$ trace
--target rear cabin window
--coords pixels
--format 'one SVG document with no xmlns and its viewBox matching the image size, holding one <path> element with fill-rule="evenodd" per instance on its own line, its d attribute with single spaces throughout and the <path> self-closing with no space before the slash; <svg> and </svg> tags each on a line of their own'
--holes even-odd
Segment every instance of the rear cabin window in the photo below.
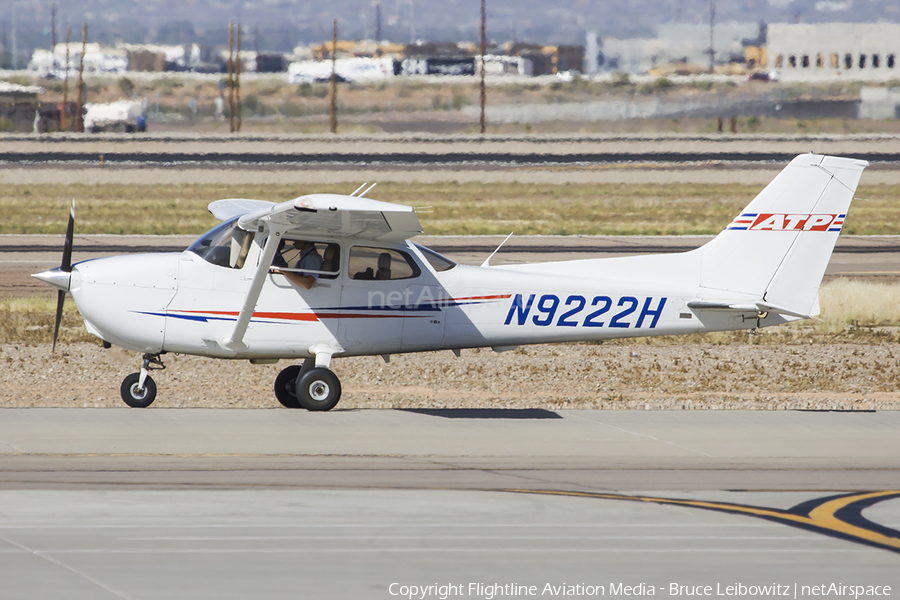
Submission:
<svg viewBox="0 0 900 600">
<path fill-rule="evenodd" d="M 413 278 L 417 277 L 422 273 L 419 267 L 408 253 L 393 249 L 371 247 L 355 246 L 350 250 L 349 261 L 349 273 L 351 278 L 357 280 L 393 280 Z"/>
<path fill-rule="evenodd" d="M 422 254 L 436 272 L 441 272 L 449 270 L 457 266 L 457 263 L 426 247 L 416 244 L 415 245 L 416 247 Z"/>
</svg>

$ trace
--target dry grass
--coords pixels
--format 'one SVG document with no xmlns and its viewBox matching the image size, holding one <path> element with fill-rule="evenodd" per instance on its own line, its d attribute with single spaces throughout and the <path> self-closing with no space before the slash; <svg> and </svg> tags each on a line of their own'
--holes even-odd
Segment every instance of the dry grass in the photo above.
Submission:
<svg viewBox="0 0 900 600">
<path fill-rule="evenodd" d="M 886 284 L 844 279 L 837 279 L 822 287 L 820 292 L 821 318 L 822 324 L 830 331 L 837 332 L 849 328 L 900 327 L 900 304 L 897 300 L 900 295 L 900 287 L 896 284 Z"/>
<path fill-rule="evenodd" d="M 18 299 L 0 299 L 0 343 L 49 343 L 52 339 L 53 326 L 55 319 L 56 301 L 42 298 L 22 298 Z M 100 342 L 87 332 L 72 300 L 68 298 L 66 302 L 60 329 L 59 341 L 65 343 L 88 342 Z"/>
<path fill-rule="evenodd" d="M 837 278 L 821 287 L 820 298 L 822 314 L 818 318 L 764 329 L 754 333 L 744 331 L 631 339 L 603 343 L 625 345 L 715 344 L 744 343 L 753 345 L 762 344 L 807 344 L 818 341 L 841 341 L 859 343 L 900 342 L 900 304 L 896 300 L 900 295 L 900 284 L 882 284 Z M 51 341 L 55 310 L 55 300 L 40 298 L 0 300 L 0 343 L 47 343 Z M 59 339 L 61 343 L 100 342 L 86 332 L 73 302 L 67 298 Z"/>
<path fill-rule="evenodd" d="M 718 233 L 759 191 L 759 186 L 733 185 L 681 184 L 668 185 L 516 184 L 385 182 L 378 187 L 377 199 L 415 206 L 433 206 L 433 211 L 420 215 L 426 233 L 433 235 L 534 234 L 561 235 L 677 235 Z M 239 197 L 281 201 L 312 192 L 347 193 L 351 190 L 345 185 L 288 186 L 234 185 L 162 185 L 154 186 L 103 185 L 8 185 L 0 187 L 1 234 L 54 234 L 63 232 L 72 197 L 78 202 L 78 233 L 139 234 L 198 234 L 214 225 L 217 221 L 205 210 L 208 203 L 217 199 Z M 896 234 L 900 229 L 900 207 L 895 200 L 900 194 L 900 186 L 869 186 L 860 188 L 843 231 L 847 234 L 870 235 Z"/>
</svg>

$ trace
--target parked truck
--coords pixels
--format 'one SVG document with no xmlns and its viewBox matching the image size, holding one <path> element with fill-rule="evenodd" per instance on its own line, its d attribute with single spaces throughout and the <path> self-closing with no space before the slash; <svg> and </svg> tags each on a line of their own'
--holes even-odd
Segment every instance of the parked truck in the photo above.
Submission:
<svg viewBox="0 0 900 600">
<path fill-rule="evenodd" d="M 143 102 L 134 100 L 123 100 L 115 102 L 102 104 L 94 103 L 85 104 L 85 112 L 84 121 L 85 131 L 93 133 L 108 132 L 120 132 L 129 133 L 146 131 L 146 117 Z"/>
</svg>

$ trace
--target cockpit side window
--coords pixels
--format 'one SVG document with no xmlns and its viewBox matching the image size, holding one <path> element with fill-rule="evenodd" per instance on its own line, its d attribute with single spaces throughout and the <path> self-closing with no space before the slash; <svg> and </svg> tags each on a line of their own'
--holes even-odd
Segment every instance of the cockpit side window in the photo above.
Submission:
<svg viewBox="0 0 900 600">
<path fill-rule="evenodd" d="M 223 223 L 207 232 L 186 249 L 212 264 L 228 268 L 242 269 L 250 250 L 255 233 L 242 230 L 237 227 L 237 219 Z"/>
<path fill-rule="evenodd" d="M 314 265 L 321 262 L 321 267 L 315 272 L 320 279 L 336 279 L 339 273 L 341 264 L 340 245 L 335 243 L 316 241 L 289 240 L 285 239 L 281 243 L 273 259 L 272 266 L 288 270 L 296 270 L 302 274 L 309 274 L 304 271 L 300 271 L 304 265 Z M 310 271 L 314 267 L 307 266 Z"/>
</svg>

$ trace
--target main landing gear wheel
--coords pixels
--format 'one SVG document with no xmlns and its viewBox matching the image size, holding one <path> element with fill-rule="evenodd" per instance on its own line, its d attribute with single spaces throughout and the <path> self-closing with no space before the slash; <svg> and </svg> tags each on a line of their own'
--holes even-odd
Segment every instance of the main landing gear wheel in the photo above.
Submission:
<svg viewBox="0 0 900 600">
<path fill-rule="evenodd" d="M 143 389 L 139 389 L 140 373 L 134 373 L 127 376 L 123 381 L 120 389 L 122 398 L 127 405 L 133 408 L 145 408 L 152 404 L 156 397 L 157 391 L 156 385 L 152 378 L 147 376 L 144 383 Z"/>
<path fill-rule="evenodd" d="M 341 394 L 341 386 L 336 374 L 325 368 L 312 368 L 301 375 L 297 381 L 296 392 L 296 397 L 300 405 L 310 411 L 327 411 L 333 408 L 339 401 Z"/>
<path fill-rule="evenodd" d="M 282 370 L 275 379 L 274 387 L 275 395 L 281 405 L 287 408 L 301 408 L 296 395 L 297 381 L 302 369 L 300 365 L 291 365 Z"/>
</svg>

